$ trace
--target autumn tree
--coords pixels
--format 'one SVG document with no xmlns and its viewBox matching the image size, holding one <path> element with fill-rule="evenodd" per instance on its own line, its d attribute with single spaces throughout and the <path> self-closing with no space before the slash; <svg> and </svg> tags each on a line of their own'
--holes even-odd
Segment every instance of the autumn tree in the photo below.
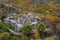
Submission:
<svg viewBox="0 0 60 40">
<path fill-rule="evenodd" d="M 56 6 L 54 2 L 52 1 L 48 3 L 48 5 L 50 8 L 50 10 L 55 10 L 56 8 Z"/>
<path fill-rule="evenodd" d="M 14 6 L 18 8 L 22 8 L 24 10 L 28 10 L 28 9 L 30 5 L 30 4 L 29 0 L 17 0 L 19 1 L 15 4 L 13 4 Z"/>
<path fill-rule="evenodd" d="M 5 32 L 0 35 L 0 40 L 10 40 L 9 37 L 10 39 L 10 34 L 7 32 Z"/>
</svg>

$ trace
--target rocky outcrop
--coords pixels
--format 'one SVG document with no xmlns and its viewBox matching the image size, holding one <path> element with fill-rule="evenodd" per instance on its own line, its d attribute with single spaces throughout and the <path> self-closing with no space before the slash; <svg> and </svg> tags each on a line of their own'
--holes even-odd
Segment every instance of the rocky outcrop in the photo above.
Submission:
<svg viewBox="0 0 60 40">
<path fill-rule="evenodd" d="M 1 15 L 6 14 L 6 16 L 11 15 L 17 13 L 15 14 L 20 13 L 23 11 L 19 8 L 13 7 L 12 4 L 1 4 L 0 9 L 1 9 L 0 12 Z"/>
</svg>

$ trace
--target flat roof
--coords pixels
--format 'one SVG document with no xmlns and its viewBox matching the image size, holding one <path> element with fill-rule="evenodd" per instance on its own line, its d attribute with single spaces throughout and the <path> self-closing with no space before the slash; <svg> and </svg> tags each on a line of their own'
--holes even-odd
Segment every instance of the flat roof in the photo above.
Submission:
<svg viewBox="0 0 60 40">
<path fill-rule="evenodd" d="M 30 24 L 37 24 L 39 22 L 33 22 Z"/>
<path fill-rule="evenodd" d="M 9 21 L 13 23 L 16 23 L 16 21 L 11 19 Z"/>
<path fill-rule="evenodd" d="M 24 25 L 17 23 L 16 26 L 20 27 Z"/>
</svg>

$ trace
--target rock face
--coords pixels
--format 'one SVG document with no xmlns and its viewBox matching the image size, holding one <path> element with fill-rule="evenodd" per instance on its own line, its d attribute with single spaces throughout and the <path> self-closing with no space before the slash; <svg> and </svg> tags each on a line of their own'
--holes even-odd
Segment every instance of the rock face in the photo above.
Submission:
<svg viewBox="0 0 60 40">
<path fill-rule="evenodd" d="M 42 4 L 46 4 L 50 2 L 51 1 L 55 2 L 55 3 L 60 1 L 58 0 L 29 0 L 30 3 L 35 5 Z M 19 0 L 0 0 L 0 3 L 18 3 Z M 28 0 L 23 0 L 23 2 L 26 1 Z"/>
<path fill-rule="evenodd" d="M 55 2 L 55 3 L 59 1 L 57 0 L 32 0 L 32 3 L 36 5 L 42 4 L 46 4 L 50 2 L 51 1 Z"/>
<path fill-rule="evenodd" d="M 0 3 L 13 3 L 17 2 L 17 0 L 0 0 Z"/>
<path fill-rule="evenodd" d="M 23 11 L 19 8 L 13 7 L 12 4 L 6 4 L 2 3 L 0 6 L 0 13 L 1 15 L 6 14 L 4 15 L 9 16 L 13 14 L 21 13 Z"/>
</svg>

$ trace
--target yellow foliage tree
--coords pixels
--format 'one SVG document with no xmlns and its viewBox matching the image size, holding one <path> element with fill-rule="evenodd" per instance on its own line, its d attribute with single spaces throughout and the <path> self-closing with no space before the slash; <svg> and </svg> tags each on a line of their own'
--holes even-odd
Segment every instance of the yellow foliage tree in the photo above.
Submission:
<svg viewBox="0 0 60 40">
<path fill-rule="evenodd" d="M 48 18 L 49 19 L 53 22 L 55 22 L 57 18 L 58 17 L 50 15 L 50 13 L 48 9 L 45 13 L 44 17 Z"/>
<path fill-rule="evenodd" d="M 53 36 L 45 39 L 46 40 L 57 40 L 56 37 L 56 35 Z"/>
<path fill-rule="evenodd" d="M 39 33 L 37 32 L 36 31 L 34 35 L 33 35 L 35 39 L 38 39 L 39 37 Z"/>
<path fill-rule="evenodd" d="M 37 9 L 36 6 L 32 5 L 31 5 L 29 9 L 29 10 L 33 12 L 33 11 Z"/>
<path fill-rule="evenodd" d="M 12 4 L 16 7 L 18 7 L 23 9 L 26 10 L 28 9 L 30 4 L 29 0 L 17 0 L 19 1 L 15 4 Z"/>
<path fill-rule="evenodd" d="M 50 8 L 50 10 L 55 10 L 56 8 L 56 6 L 54 2 L 52 1 L 48 3 L 48 5 Z"/>
<path fill-rule="evenodd" d="M 10 34 L 7 32 L 3 33 L 0 35 L 0 40 L 9 40 Z"/>
</svg>

